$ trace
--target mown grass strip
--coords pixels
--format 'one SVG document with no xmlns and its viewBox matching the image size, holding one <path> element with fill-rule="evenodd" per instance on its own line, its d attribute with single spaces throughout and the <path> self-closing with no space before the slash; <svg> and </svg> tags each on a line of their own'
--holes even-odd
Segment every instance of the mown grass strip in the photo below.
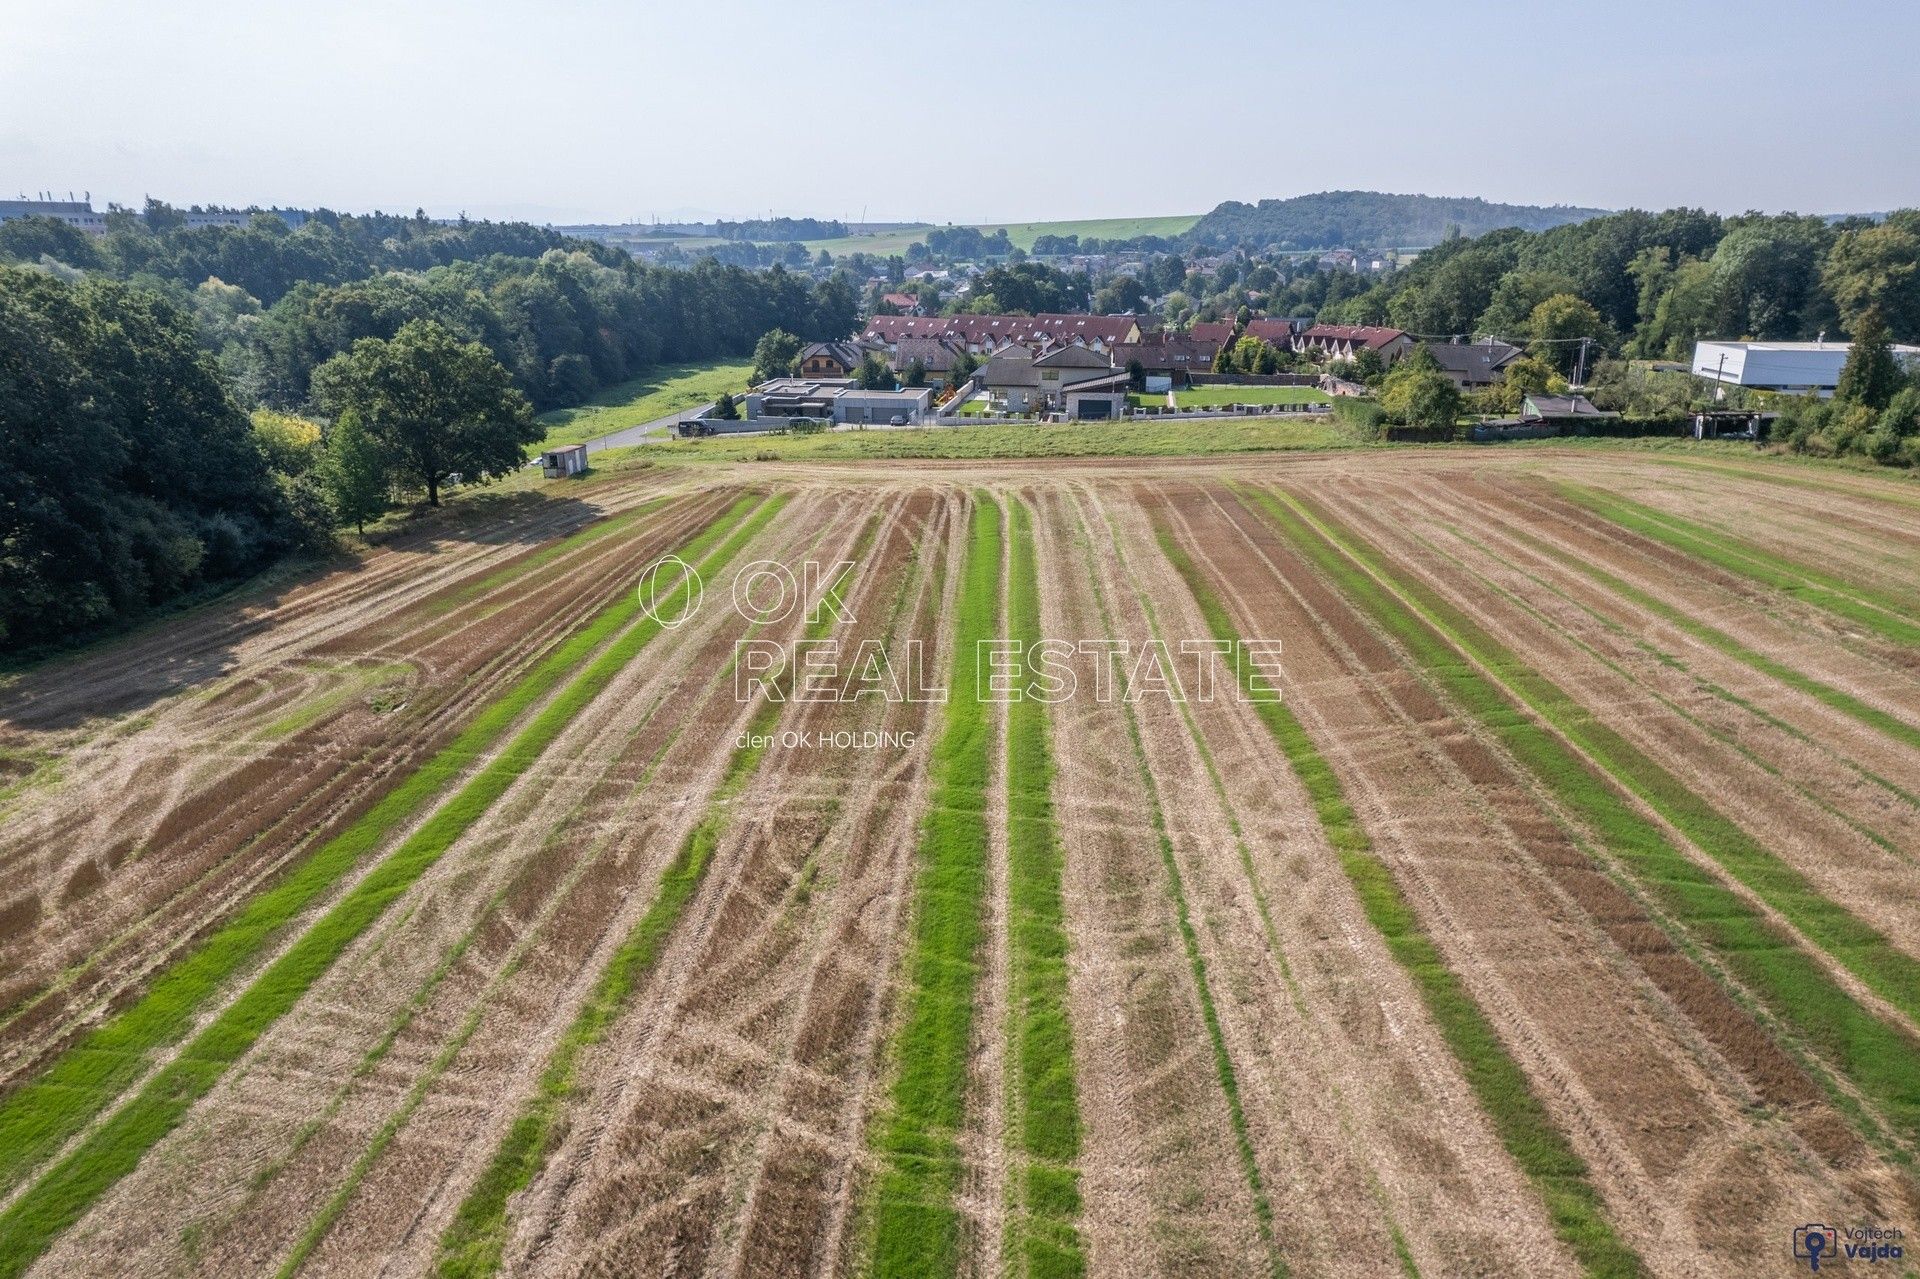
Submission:
<svg viewBox="0 0 1920 1279">
<path fill-rule="evenodd" d="M 984 492 L 973 499 L 955 621 L 953 670 L 941 730 L 930 759 L 931 793 L 918 844 L 912 931 L 906 965 L 905 1019 L 895 1047 L 900 1069 L 869 1140 L 881 1161 L 873 1194 L 874 1250 L 871 1268 L 879 1279 L 921 1279 L 958 1273 L 964 1246 L 961 1216 L 953 1202 L 965 1170 L 958 1138 L 963 1126 L 989 860 L 988 782 L 991 728 L 975 665 L 980 643 L 995 638 L 1001 611 L 1003 539 L 1001 508 Z"/>
<path fill-rule="evenodd" d="M 1641 1259 L 1614 1231 L 1584 1163 L 1552 1120 L 1477 1003 L 1446 964 L 1399 889 L 1389 868 L 1373 851 L 1370 839 L 1347 801 L 1339 779 L 1284 701 L 1260 699 L 1251 703 L 1309 795 L 1318 820 L 1372 924 L 1411 978 L 1500 1140 L 1539 1195 L 1557 1237 L 1571 1249 L 1586 1275 L 1602 1279 L 1626 1279 L 1647 1274 Z M 1162 523 L 1155 528 L 1164 552 L 1193 595 L 1214 638 L 1236 646 L 1242 638 L 1209 583 Z M 1253 698 L 1253 670 L 1235 671 L 1239 692 Z"/>
<path fill-rule="evenodd" d="M 1920 725 L 1912 724 L 1746 646 L 1740 640 L 1692 616 L 1584 558 L 1569 554 L 1521 530 L 1509 530 L 1510 536 L 1563 567 L 1579 572 L 1618 596 L 1659 617 L 1692 638 L 1789 687 L 1813 697 L 1825 705 L 1908 746 L 1920 748 Z"/>
<path fill-rule="evenodd" d="M 1718 531 L 1617 495 L 1568 482 L 1554 486 L 1562 496 L 1624 529 L 1846 619 L 1893 643 L 1920 647 L 1920 625 L 1911 621 L 1913 605 L 1891 594 L 1861 585 L 1741 542 Z"/>
<path fill-rule="evenodd" d="M 604 1040 L 630 998 L 652 972 L 683 910 L 701 883 L 731 819 L 731 804 L 756 776 L 784 706 L 793 671 L 790 664 L 772 678 L 783 695 L 761 697 L 699 821 L 685 835 L 648 908 L 613 955 L 590 996 L 550 1054 L 537 1085 L 439 1241 L 434 1272 L 443 1279 L 478 1279 L 498 1273 L 509 1234 L 508 1201 L 542 1172 L 563 1134 L 559 1122 L 574 1091 L 581 1056 Z M 819 639 L 832 629 L 837 609 L 823 606 L 805 628 L 804 639 Z M 871 520 L 855 546 L 856 558 L 877 525 Z M 731 679 L 735 662 L 729 661 L 717 678 Z M 836 587 L 828 588 L 832 605 L 843 604 Z"/>
<path fill-rule="evenodd" d="M 1010 1124 L 1020 1160 L 1010 1180 L 1012 1207 L 1007 1226 L 1012 1271 L 1036 1279 L 1072 1279 L 1085 1273 L 1085 1258 L 1076 1224 L 1082 1208 L 1077 1165 L 1081 1142 L 1074 1040 L 1067 1004 L 1069 942 L 1064 922 L 1063 859 L 1051 796 L 1056 767 L 1050 739 L 1050 716 L 1046 702 L 1027 696 L 1008 704 L 1005 767 L 1008 802 L 1008 909 L 1011 1046 L 1014 1071 Z M 1041 640 L 1040 610 L 1030 512 L 1017 498 L 1009 504 L 1008 639 L 1022 645 L 1022 662 L 1014 678 L 1027 684 L 1026 651 Z"/>
<path fill-rule="evenodd" d="M 11 1096 L 0 1114 L 0 1154 L 17 1176 L 101 1111 L 140 1074 L 153 1053 L 184 1034 L 198 1005 L 271 943 L 280 930 L 581 663 L 587 662 L 491 760 L 298 939 L 130 1100 L 0 1214 L 0 1236 L 9 1242 L 0 1259 L 0 1279 L 18 1274 L 140 1159 L 304 993 L 355 939 L 468 829 L 625 665 L 661 631 L 660 623 L 642 614 L 637 595 L 626 594 L 562 644 L 437 756 L 279 885 L 255 898 L 196 951 L 162 975 L 141 1000 L 63 1055 L 40 1079 Z M 784 496 L 742 499 L 681 551 L 704 574 L 719 566 L 761 530 L 785 502 Z"/>
<path fill-rule="evenodd" d="M 1847 967 L 1901 1008 L 1920 1000 L 1911 960 L 1858 920 L 1820 895 L 1801 877 L 1535 671 L 1423 584 L 1394 573 L 1379 553 L 1300 499 L 1256 491 L 1251 499 L 1316 566 L 1401 643 L 1449 698 L 1483 724 L 1632 874 L 1655 903 L 1874 1105 L 1907 1140 L 1920 1139 L 1920 1041 L 1861 1005 L 1798 943 L 1682 851 L 1628 797 L 1636 795 Z M 1582 758 L 1567 742 L 1582 748 L 1597 766 Z"/>
</svg>

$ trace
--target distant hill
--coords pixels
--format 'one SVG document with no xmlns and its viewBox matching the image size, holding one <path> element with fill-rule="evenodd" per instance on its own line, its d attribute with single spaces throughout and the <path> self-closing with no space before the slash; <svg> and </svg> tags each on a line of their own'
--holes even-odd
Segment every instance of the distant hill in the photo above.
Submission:
<svg viewBox="0 0 1920 1279">
<path fill-rule="evenodd" d="M 1222 247 L 1244 243 L 1280 248 L 1389 247 L 1427 246 L 1439 242 L 1453 226 L 1468 237 L 1509 226 L 1535 231 L 1601 216 L 1610 211 L 1569 206 L 1537 206 L 1498 204 L 1479 199 L 1357 191 L 1334 191 L 1281 199 L 1262 200 L 1253 205 L 1235 201 L 1224 202 L 1200 219 L 1187 236 L 1196 244 Z"/>
</svg>

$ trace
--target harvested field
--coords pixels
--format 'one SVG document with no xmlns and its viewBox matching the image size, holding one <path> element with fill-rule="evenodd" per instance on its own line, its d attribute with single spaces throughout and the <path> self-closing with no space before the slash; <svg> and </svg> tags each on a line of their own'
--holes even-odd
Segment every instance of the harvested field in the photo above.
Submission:
<svg viewBox="0 0 1920 1279">
<path fill-rule="evenodd" d="M 1154 459 L 662 465 L 455 509 L 352 565 L 205 608 L 0 688 L 0 1275 L 1708 1275 L 1791 1274 L 1794 1225 L 1920 1230 L 1920 511 L 1905 485 L 1785 464 L 1588 447 Z"/>
</svg>

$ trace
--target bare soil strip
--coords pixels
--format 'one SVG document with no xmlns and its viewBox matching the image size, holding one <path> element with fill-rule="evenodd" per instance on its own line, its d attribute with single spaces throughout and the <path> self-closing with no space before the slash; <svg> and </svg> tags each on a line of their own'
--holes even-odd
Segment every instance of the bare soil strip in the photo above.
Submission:
<svg viewBox="0 0 1920 1279">
<path fill-rule="evenodd" d="M 1177 865 L 1165 855 L 1130 736 L 1127 713 L 1114 692 L 1113 658 L 1091 646 L 1070 655 L 1075 694 L 1052 706 L 1058 761 L 1055 800 L 1066 862 L 1065 909 L 1072 945 L 1069 988 L 1086 1125 L 1081 1162 L 1088 1265 L 1097 1274 L 1267 1275 L 1277 1255 L 1244 1162 L 1244 1118 L 1223 1091 L 1218 1021 L 1203 1002 L 1204 965 L 1195 965 L 1174 884 Z M 1075 536 L 1073 513 L 1051 496 L 1039 501 L 1038 550 L 1047 569 L 1042 592 L 1042 631 L 1051 638 L 1099 640 L 1111 634 Z"/>
<path fill-rule="evenodd" d="M 1238 699 L 1227 664 L 1211 699 L 1194 693 L 1179 707 L 1150 695 L 1137 705 L 1150 770 L 1164 793 L 1181 799 L 1167 814 L 1175 845 L 1195 866 L 1189 881 L 1208 909 L 1227 1017 L 1248 1017 L 1262 1032 L 1251 1037 L 1250 1069 L 1267 1072 L 1292 1137 L 1279 1153 L 1292 1204 L 1322 1200 L 1343 1205 L 1330 1223 L 1302 1231 L 1292 1256 L 1318 1271 L 1322 1251 L 1375 1269 L 1447 1274 L 1478 1265 L 1495 1271 L 1557 1273 L 1565 1266 L 1555 1249 L 1526 1242 L 1551 1238 L 1536 1196 L 1486 1123 L 1414 987 L 1379 939 L 1314 813 L 1314 805 L 1251 707 Z M 1112 634 L 1158 638 L 1178 654 L 1177 636 L 1210 639 L 1210 630 L 1135 503 L 1118 498 L 1098 503 L 1091 544 L 1113 546 L 1102 575 L 1118 613 Z M 1404 1118 L 1411 1114 L 1457 1118 L 1411 1131 Z"/>
<path fill-rule="evenodd" d="M 773 1096 L 765 1092 L 792 1046 L 802 975 L 823 961 L 817 949 L 826 936 L 816 913 L 839 905 L 837 876 L 852 836 L 877 834 L 894 794 L 882 783 L 866 794 L 850 789 L 887 753 L 837 752 L 796 742 L 757 752 L 765 761 L 716 846 L 708 887 L 688 907 L 694 914 L 646 998 L 648 1017 L 629 1014 L 613 1045 L 619 1078 L 595 1086 L 606 1119 L 593 1122 L 593 1140 L 560 1152 L 532 1204 L 508 1262 L 511 1269 L 571 1272 L 599 1267 L 624 1272 L 712 1267 L 730 1246 L 730 1221 L 753 1170 L 745 1164 Z M 919 578 L 909 554 L 932 505 L 925 497 L 889 510 L 874 554 L 855 553 L 861 589 L 850 601 L 855 618 L 838 635 L 849 649 L 890 635 L 900 609 L 915 610 Z M 796 734 L 831 734 L 885 711 L 875 700 L 798 704 L 781 726 Z M 457 1265 L 458 1253 L 442 1252 L 442 1273 L 474 1273 Z M 459 1240 L 466 1207 L 445 1240 Z M 781 707 L 769 701 L 762 731 Z"/>
<path fill-rule="evenodd" d="M 347 1212 L 358 1189 L 372 1182 L 408 1202 L 403 1181 L 388 1181 L 396 1168 L 427 1181 L 421 1200 L 471 1152 L 471 1143 L 432 1140 L 416 1150 L 418 1108 L 453 1130 L 477 1129 L 506 1110 L 501 1080 L 522 1081 L 577 981 L 572 928 L 585 929 L 629 900 L 622 881 L 659 871 L 659 858 L 610 856 L 612 832 L 631 832 L 643 848 L 651 830 L 680 820 L 689 794 L 704 794 L 716 770 L 706 764 L 739 711 L 728 690 L 684 676 L 687 661 L 710 657 L 701 672 L 720 669 L 740 631 L 704 621 L 665 634 L 644 663 L 631 663 L 603 685 L 541 758 L 412 889 L 384 923 L 361 940 L 172 1139 L 123 1184 L 114 1201 L 62 1241 L 61 1258 L 140 1257 L 142 1265 L 257 1273 L 340 1235 L 378 1252 L 411 1220 L 404 1214 Z M 645 821 L 621 822 L 644 792 L 658 807 Z M 768 535 L 777 542 L 797 522 L 790 506 Z M 212 1187 L 246 1186 L 245 1195 L 222 1198 Z M 177 1234 L 154 1222 L 188 1223 Z"/>
<path fill-rule="evenodd" d="M 134 1098 L 0 1213 L 0 1225 L 17 1232 L 15 1249 L 0 1261 L 0 1274 L 16 1273 L 139 1160 L 257 1039 L 263 1030 L 293 1005 L 350 942 L 389 906 L 562 730 L 579 708 L 662 628 L 648 617 L 620 633 L 640 607 L 614 604 L 599 620 L 555 652 L 515 693 L 486 712 L 447 752 L 450 765 L 496 737 L 532 702 L 597 650 L 604 638 L 618 637 L 537 713 L 503 752 L 259 976 L 236 1001 L 198 1032 L 176 1060 L 161 1069 Z M 0 1133 L 18 1127 L 23 1140 L 7 1143 L 23 1172 L 113 1097 L 143 1070 L 151 1050 L 188 1029 L 183 1003 L 218 984 L 263 945 L 272 923 L 291 914 L 333 874 L 334 864 L 350 865 L 423 797 L 439 787 L 422 784 L 419 796 L 398 788 L 349 836 L 341 836 L 303 867 L 303 875 L 262 896 L 137 1004 L 47 1072 L 35 1085 L 16 1093 L 0 1111 Z M 713 553 L 721 562 L 756 529 L 753 520 Z M 777 511 L 780 498 L 762 502 L 758 519 Z M 701 559 L 705 534 L 687 549 Z M 723 526 L 708 530 L 716 542 Z"/>
<path fill-rule="evenodd" d="M 83 897 L 72 894 L 0 960 L 22 1002 L 0 1024 L 7 1068 L 15 1077 L 62 1042 L 77 1018 L 129 1001 L 139 981 L 310 852 L 366 815 L 385 792 L 450 744 L 462 726 L 541 654 L 585 619 L 651 558 L 681 543 L 724 509 L 724 503 L 703 502 L 648 523 L 641 538 L 610 543 L 605 562 L 585 565 L 547 598 L 529 597 L 456 638 L 408 656 L 421 672 L 394 724 L 366 710 L 304 730 L 236 771 L 225 770 L 180 798 L 144 840 L 127 838 L 91 855 L 112 824 L 70 832 L 77 845 L 55 844 L 83 868 L 126 862 L 124 873 L 110 879 L 96 873 Z M 242 740 L 250 737 L 245 725 L 225 724 L 193 730 Z M 203 754 L 192 741 L 178 741 L 170 731 L 167 749 L 188 760 Z"/>
<path fill-rule="evenodd" d="M 1481 711 L 1472 711 L 1501 744 L 1513 750 L 1531 772 L 1568 805 L 1566 809 L 1595 831 L 1605 833 L 1605 839 L 1586 837 L 1556 853 L 1544 847 L 1537 852 L 1541 863 L 1558 880 L 1568 905 L 1581 905 L 1618 942 L 1625 954 L 1646 955 L 1647 974 L 1673 1002 L 1665 1011 L 1657 1006 L 1642 1015 L 1648 1028 L 1672 1021 L 1672 1011 L 1689 1012 L 1696 1025 L 1736 1069 L 1743 1085 L 1786 1105 L 1798 1096 L 1810 1103 L 1796 1108 L 1795 1132 L 1832 1170 L 1852 1184 L 1840 1187 L 1831 1183 L 1826 1195 L 1864 1196 L 1864 1202 L 1894 1202 L 1908 1193 L 1898 1177 L 1889 1177 L 1879 1168 L 1860 1168 L 1860 1148 L 1848 1132 L 1835 1130 L 1833 1115 L 1814 1104 L 1804 1081 L 1794 1082 L 1791 1064 L 1782 1069 L 1782 1057 L 1760 1034 L 1741 1030 L 1741 1020 L 1719 1015 L 1703 991 L 1689 991 L 1685 968 L 1660 957 L 1665 947 L 1656 944 L 1649 952 L 1645 943 L 1660 936 L 1654 929 L 1633 928 L 1638 912 L 1629 898 L 1607 890 L 1607 877 L 1579 873 L 1581 861 L 1604 850 L 1610 856 L 1597 861 L 1597 870 L 1613 870 L 1612 856 L 1639 863 L 1660 836 L 1648 829 L 1629 834 L 1619 809 L 1600 806 L 1594 793 L 1573 787 L 1568 779 L 1578 775 L 1578 768 L 1548 759 L 1549 749 L 1526 722 L 1509 718 L 1484 718 Z M 1470 684 L 1462 684 L 1460 670 L 1419 660 L 1415 648 L 1415 664 L 1426 667 L 1449 697 L 1462 696 L 1468 708 L 1485 700 Z M 1672 905 L 1673 894 L 1667 886 L 1688 884 L 1685 871 L 1676 881 L 1671 867 L 1657 878 L 1645 882 L 1647 901 L 1654 909 Z M 1608 1065 L 1626 1070 L 1626 1079 L 1643 1086 L 1652 1079 L 1642 1065 L 1627 1071 L 1619 1053 L 1631 1047 L 1642 1047 L 1648 1033 L 1614 1046 Z M 1719 1132 L 1729 1122 L 1738 1130 L 1748 1122 L 1739 1117 L 1743 1103 L 1736 1096 L 1722 1099 L 1722 1109 L 1711 1127 Z M 1342 578 L 1342 586 L 1366 595 L 1367 587 L 1355 578 Z M 1658 1251 L 1651 1240 L 1643 1252 L 1649 1266 L 1657 1266 Z M 1662 928 L 1677 928 L 1666 914 L 1654 914 Z M 1804 1154 L 1788 1154 L 1788 1165 L 1806 1161 Z M 1680 1202 L 1687 1202 L 1698 1190 L 1679 1193 Z M 1617 1217 L 1624 1229 L 1636 1229 L 1636 1223 Z M 1311 548 L 1312 534 L 1302 531 L 1303 544 Z M 1667 1168 L 1678 1150 L 1668 1145 Z M 1738 972 L 1739 953 L 1729 966 Z M 1658 1161 L 1648 1170 L 1660 1176 Z M 1764 953 L 1778 953 L 1781 947 L 1768 947 Z M 1660 1247 L 1673 1246 L 1670 1236 Z M 1725 1086 L 1716 1084 L 1711 1090 L 1717 1093 Z M 1674 1196 L 1671 1190 L 1666 1192 L 1668 1203 Z M 1536 984 L 1545 972 L 1536 972 Z M 1708 916 L 1711 925 L 1719 916 Z"/>
</svg>

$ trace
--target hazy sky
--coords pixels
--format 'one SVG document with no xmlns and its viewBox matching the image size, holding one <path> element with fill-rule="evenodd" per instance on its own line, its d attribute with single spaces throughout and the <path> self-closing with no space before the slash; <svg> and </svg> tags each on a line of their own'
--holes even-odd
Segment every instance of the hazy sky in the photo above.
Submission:
<svg viewBox="0 0 1920 1279">
<path fill-rule="evenodd" d="M 173 0 L 74 4 L 0 0 L 0 198 L 49 188 L 134 204 L 149 193 L 174 201 L 407 210 L 567 221 L 776 213 L 875 220 L 994 221 L 1199 212 L 1221 201 L 1355 188 L 1606 206 L 1865 212 L 1920 203 L 1920 4 L 1912 0 L 1662 0 L 1658 3 L 1302 4 L 1186 0 L 774 3 L 770 0 L 407 0 Z"/>
</svg>

